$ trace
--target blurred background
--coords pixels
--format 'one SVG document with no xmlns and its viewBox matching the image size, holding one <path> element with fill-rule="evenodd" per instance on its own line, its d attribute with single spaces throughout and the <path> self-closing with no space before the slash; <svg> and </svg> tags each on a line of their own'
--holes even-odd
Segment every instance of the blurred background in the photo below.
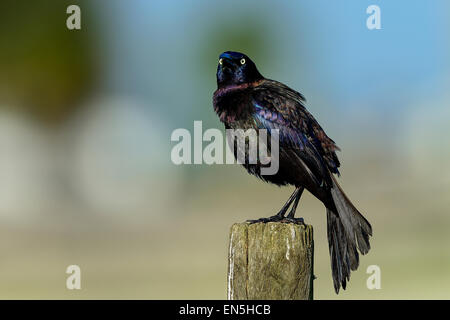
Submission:
<svg viewBox="0 0 450 320">
<path fill-rule="evenodd" d="M 362 258 L 359 270 L 353 273 L 348 289 L 336 296 L 333 289 L 327 241 L 325 208 L 308 193 L 303 197 L 298 214 L 315 228 L 315 299 L 450 299 L 450 138 L 450 4 L 446 1 L 319 0 L 299 1 L 81 1 L 2 1 L 0 7 L 0 298 L 43 299 L 113 298 L 120 299 L 226 299 L 228 231 L 233 223 L 275 214 L 293 190 L 265 184 L 233 165 L 174 165 L 170 159 L 172 130 L 179 128 L 193 129 L 193 120 L 203 120 L 203 128 L 223 128 L 212 109 L 212 94 L 216 88 L 215 75 L 219 53 L 228 50 L 246 52 L 256 63 L 263 75 L 285 83 L 307 96 L 309 110 L 341 148 L 341 184 L 354 203 L 372 223 L 374 234 L 370 253 Z M 81 31 L 66 29 L 66 8 L 72 3 L 81 6 Z M 66 269 L 72 263 L 81 266 L 81 290 L 66 290 Z M 366 29 L 366 8 L 373 3 L 381 6 L 381 30 Z M 381 290 L 366 289 L 366 268 L 373 264 L 381 267 Z"/>
</svg>

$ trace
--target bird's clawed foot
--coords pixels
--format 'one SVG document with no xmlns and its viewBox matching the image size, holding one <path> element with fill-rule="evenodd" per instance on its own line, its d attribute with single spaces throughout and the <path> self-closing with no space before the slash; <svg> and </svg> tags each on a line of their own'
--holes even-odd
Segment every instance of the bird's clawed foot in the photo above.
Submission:
<svg viewBox="0 0 450 320">
<path fill-rule="evenodd" d="M 285 217 L 287 218 L 284 218 L 281 222 L 297 224 L 306 226 L 303 218 L 301 217 L 297 218 L 291 217 L 293 218 L 289 217 Z"/>
<path fill-rule="evenodd" d="M 250 224 L 259 223 L 277 222 L 279 222 L 284 219 L 286 219 L 282 216 L 278 215 L 276 215 L 266 218 L 262 218 L 254 220 L 247 220 Z"/>
<path fill-rule="evenodd" d="M 277 215 L 276 215 L 266 218 L 262 218 L 254 220 L 247 220 L 247 222 L 251 224 L 258 223 L 281 222 L 282 223 L 290 223 L 302 225 L 305 225 L 304 220 L 303 218 L 298 218 L 284 217 Z"/>
<path fill-rule="evenodd" d="M 297 187 L 286 203 L 276 215 L 266 218 L 262 218 L 254 220 L 247 220 L 250 224 L 259 223 L 277 222 L 288 223 L 300 224 L 305 225 L 303 218 L 295 218 L 294 216 L 300 199 L 304 189 L 304 187 Z M 286 212 L 291 205 L 292 204 L 291 210 L 287 216 L 285 216 Z"/>
</svg>

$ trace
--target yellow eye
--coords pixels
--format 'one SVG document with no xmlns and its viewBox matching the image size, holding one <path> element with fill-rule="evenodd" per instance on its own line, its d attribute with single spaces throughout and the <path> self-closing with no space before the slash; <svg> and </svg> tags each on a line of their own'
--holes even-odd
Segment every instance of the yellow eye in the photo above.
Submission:
<svg viewBox="0 0 450 320">
<path fill-rule="evenodd" d="M 222 65 L 223 64 L 223 60 L 221 57 L 219 60 L 219 64 Z"/>
<path fill-rule="evenodd" d="M 245 58 L 242 58 L 240 61 L 241 65 L 245 64 L 246 61 Z"/>
</svg>

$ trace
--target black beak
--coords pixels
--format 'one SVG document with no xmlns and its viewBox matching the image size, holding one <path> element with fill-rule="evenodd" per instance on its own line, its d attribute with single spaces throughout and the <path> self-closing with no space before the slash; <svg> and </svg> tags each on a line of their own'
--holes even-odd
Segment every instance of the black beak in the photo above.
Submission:
<svg viewBox="0 0 450 320">
<path fill-rule="evenodd" d="M 221 66 L 223 71 L 233 71 L 235 69 L 235 65 L 232 60 L 225 58 L 222 59 L 222 64 Z"/>
</svg>

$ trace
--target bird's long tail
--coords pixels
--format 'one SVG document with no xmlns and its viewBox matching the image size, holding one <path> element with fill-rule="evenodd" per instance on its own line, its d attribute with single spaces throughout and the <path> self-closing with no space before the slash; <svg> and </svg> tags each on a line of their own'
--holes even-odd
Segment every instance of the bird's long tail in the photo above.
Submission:
<svg viewBox="0 0 450 320">
<path fill-rule="evenodd" d="M 357 269 L 359 265 L 359 252 L 364 255 L 369 251 L 370 247 L 369 238 L 372 234 L 372 228 L 370 224 L 354 206 L 346 196 L 334 177 L 332 177 L 333 185 L 331 193 L 335 208 L 331 209 L 327 207 L 327 230 L 334 288 L 337 294 L 341 286 L 345 289 L 347 281 L 350 279 L 350 272 Z"/>
</svg>

